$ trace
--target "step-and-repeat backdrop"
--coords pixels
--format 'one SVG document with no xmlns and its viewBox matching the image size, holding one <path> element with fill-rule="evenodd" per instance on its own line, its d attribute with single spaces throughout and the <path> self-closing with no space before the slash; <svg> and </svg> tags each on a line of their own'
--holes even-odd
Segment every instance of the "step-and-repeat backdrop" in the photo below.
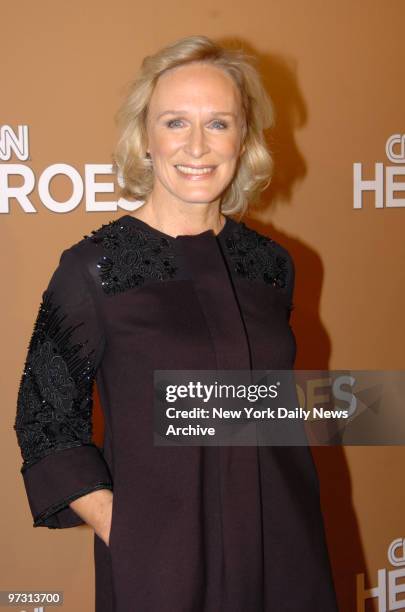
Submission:
<svg viewBox="0 0 405 612">
<path fill-rule="evenodd" d="M 126 1 L 40 2 L 8 4 L 2 7 L 0 150 L 0 220 L 2 267 L 1 367 L 2 377 L 1 457 L 2 475 L 0 590 L 63 590 L 71 611 L 87 612 L 94 607 L 92 531 L 87 526 L 64 530 L 33 529 L 20 471 L 21 459 L 12 427 L 21 372 L 40 298 L 63 250 L 107 222 L 140 205 L 120 200 L 111 164 L 117 136 L 114 117 L 128 82 L 134 77 L 143 57 L 177 38 L 202 33 L 224 43 L 238 39 L 246 50 L 258 57 L 258 67 L 275 108 L 276 124 L 269 137 L 275 163 L 274 179 L 245 223 L 282 243 L 294 257 L 296 268 L 295 306 L 291 321 L 298 343 L 296 369 L 405 370 L 405 197 L 405 126 L 404 103 L 405 95 L 403 30 L 405 3 L 401 0 L 324 1 L 228 0 L 174 4 L 157 0 L 141 3 Z M 320 477 L 322 505 L 340 609 L 344 612 L 405 610 L 405 527 L 404 446 L 314 446 L 313 453 Z M 102 412 L 96 400 L 94 420 L 98 439 L 102 441 Z"/>
</svg>

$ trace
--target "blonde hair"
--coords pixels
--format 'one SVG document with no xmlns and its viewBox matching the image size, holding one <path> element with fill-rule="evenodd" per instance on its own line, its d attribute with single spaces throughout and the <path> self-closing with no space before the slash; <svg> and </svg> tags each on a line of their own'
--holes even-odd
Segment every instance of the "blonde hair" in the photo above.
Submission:
<svg viewBox="0 0 405 612">
<path fill-rule="evenodd" d="M 241 49 L 225 48 L 207 37 L 195 35 L 181 39 L 144 58 L 139 74 L 129 85 L 128 92 L 115 117 L 120 133 L 113 157 L 113 164 L 121 190 L 120 197 L 129 200 L 145 200 L 152 190 L 154 179 L 153 167 L 146 154 L 146 120 L 149 103 L 158 78 L 165 72 L 173 68 L 192 62 L 208 62 L 223 69 L 233 80 L 240 92 L 243 112 L 243 133 L 242 140 L 246 150 L 241 154 L 233 179 L 221 196 L 221 213 L 226 214 L 238 214 L 242 216 L 246 211 L 250 202 L 258 203 L 259 195 L 270 183 L 273 167 L 273 160 L 265 141 L 263 131 L 273 125 L 274 119 L 273 105 L 252 62 L 254 56 L 248 55 Z"/>
</svg>

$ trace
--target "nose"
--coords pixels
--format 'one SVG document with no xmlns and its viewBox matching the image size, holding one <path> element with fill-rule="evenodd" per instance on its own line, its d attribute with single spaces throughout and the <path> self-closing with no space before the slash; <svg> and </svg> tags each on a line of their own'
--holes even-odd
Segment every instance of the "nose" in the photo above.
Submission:
<svg viewBox="0 0 405 612">
<path fill-rule="evenodd" d="M 209 151 L 209 148 L 203 126 L 193 125 L 188 135 L 187 140 L 185 144 L 185 152 L 193 157 L 200 157 Z"/>
</svg>

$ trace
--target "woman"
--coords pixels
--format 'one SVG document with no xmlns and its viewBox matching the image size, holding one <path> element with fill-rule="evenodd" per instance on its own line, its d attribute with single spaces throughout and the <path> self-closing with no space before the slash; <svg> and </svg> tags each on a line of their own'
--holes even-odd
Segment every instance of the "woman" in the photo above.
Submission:
<svg viewBox="0 0 405 612">
<path fill-rule="evenodd" d="M 135 213 L 121 216 L 65 250 L 43 297 L 21 381 L 15 427 L 24 460 L 22 471 L 35 526 L 61 529 L 87 523 L 94 528 L 97 612 L 331 612 L 337 609 L 321 515 L 317 475 L 308 447 L 198 446 L 153 446 L 153 370 L 266 369 L 292 369 L 295 357 L 295 339 L 289 323 L 294 283 L 294 263 L 285 248 L 229 216 L 242 214 L 269 181 L 272 161 L 264 143 L 263 130 L 271 124 L 273 110 L 255 69 L 241 51 L 227 50 L 202 35 L 181 40 L 146 58 L 119 114 L 121 137 L 115 154 L 124 197 L 145 201 Z M 91 394 L 96 379 L 105 419 L 105 436 L 103 450 L 92 443 Z"/>
</svg>

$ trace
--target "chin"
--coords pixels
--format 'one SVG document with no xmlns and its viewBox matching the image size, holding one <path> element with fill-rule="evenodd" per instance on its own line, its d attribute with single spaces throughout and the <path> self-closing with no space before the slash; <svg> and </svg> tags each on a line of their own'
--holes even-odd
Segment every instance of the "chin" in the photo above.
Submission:
<svg viewBox="0 0 405 612">
<path fill-rule="evenodd" d="M 187 188 L 184 188 L 172 190 L 174 194 L 187 199 L 194 199 L 204 201 L 212 201 L 218 199 L 227 187 L 218 187 L 214 189 L 212 187 L 197 186 L 191 185 Z"/>
<path fill-rule="evenodd" d="M 176 194 L 181 200 L 192 203 L 197 203 L 195 204 L 202 203 L 200 204 L 206 203 L 213 202 L 219 199 L 222 193 L 216 193 L 214 194 L 195 194 L 193 197 L 193 194 Z"/>
</svg>

